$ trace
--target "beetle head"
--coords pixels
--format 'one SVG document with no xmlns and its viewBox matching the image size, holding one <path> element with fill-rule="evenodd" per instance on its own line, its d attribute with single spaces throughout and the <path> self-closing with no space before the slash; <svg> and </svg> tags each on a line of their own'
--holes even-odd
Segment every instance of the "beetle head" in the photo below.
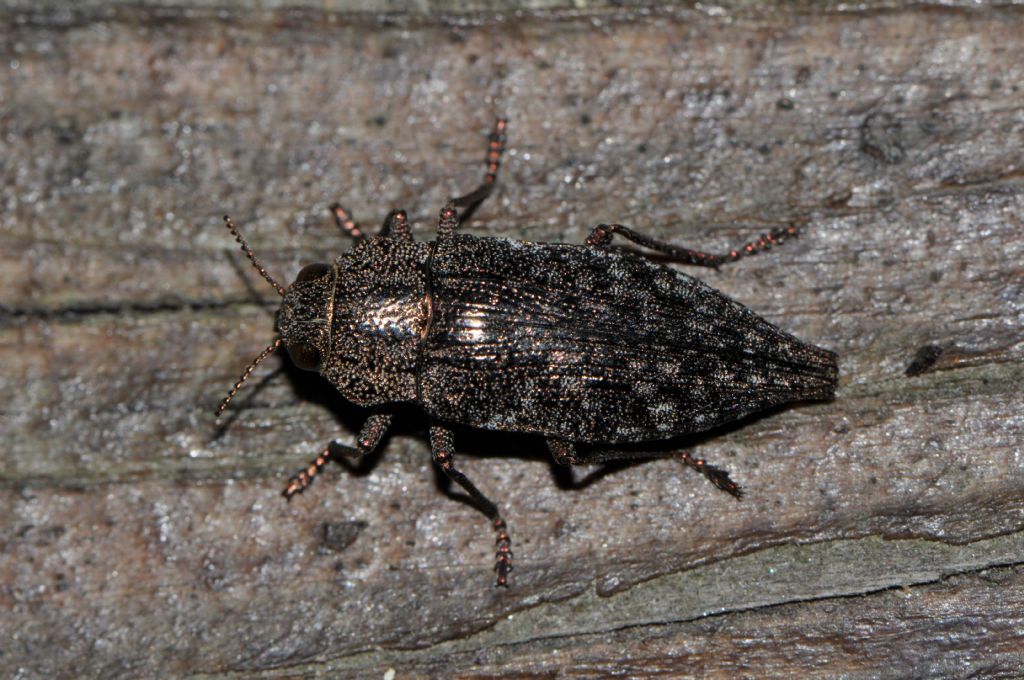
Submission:
<svg viewBox="0 0 1024 680">
<path fill-rule="evenodd" d="M 330 336 L 329 329 L 333 312 L 334 287 L 337 275 L 334 268 L 324 263 L 305 265 L 285 294 L 276 319 L 276 329 L 294 364 L 304 370 L 319 371 L 322 361 L 330 354 Z"/>
<path fill-rule="evenodd" d="M 325 264 L 314 264 L 304 267 L 299 273 L 295 281 L 287 290 L 269 275 L 239 232 L 230 217 L 224 216 L 227 227 L 259 273 L 284 299 L 277 316 L 276 324 L 279 337 L 251 362 L 218 407 L 215 413 L 219 417 L 257 366 L 283 343 L 296 366 L 308 370 L 318 370 L 323 357 L 328 356 L 330 339 L 327 330 L 333 310 L 333 288 L 336 275 L 331 267 Z"/>
<path fill-rule="evenodd" d="M 256 269 L 284 299 L 276 315 L 277 338 L 247 368 L 217 409 L 218 417 L 258 365 L 283 344 L 297 368 L 319 372 L 349 400 L 358 405 L 414 400 L 416 395 L 416 370 L 420 343 L 424 334 L 430 311 L 423 268 L 430 250 L 408 241 L 380 236 L 360 242 L 352 251 L 342 256 L 332 265 L 322 263 L 306 265 L 287 289 L 270 277 L 229 218 L 225 218 L 228 227 Z"/>
</svg>

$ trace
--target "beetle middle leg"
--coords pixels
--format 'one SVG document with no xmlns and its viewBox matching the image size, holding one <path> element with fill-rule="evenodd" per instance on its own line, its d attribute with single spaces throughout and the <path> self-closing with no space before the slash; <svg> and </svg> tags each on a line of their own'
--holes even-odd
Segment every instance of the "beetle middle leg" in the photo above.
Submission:
<svg viewBox="0 0 1024 680">
<path fill-rule="evenodd" d="M 512 568 L 512 553 L 510 547 L 511 543 L 506 524 L 502 518 L 496 504 L 485 496 L 465 475 L 454 467 L 454 435 L 448 428 L 433 424 L 430 428 L 430 439 L 433 462 L 438 465 L 448 478 L 460 485 L 469 495 L 481 511 L 491 519 L 497 535 L 495 568 L 498 586 L 507 586 L 507 577 Z"/>
<path fill-rule="evenodd" d="M 798 228 L 794 225 L 776 229 L 762 235 L 757 239 L 727 253 L 719 254 L 708 253 L 678 246 L 641 234 L 621 224 L 599 224 L 586 240 L 586 245 L 598 247 L 609 245 L 614 235 L 618 234 L 633 242 L 650 249 L 667 255 L 679 262 L 699 266 L 714 267 L 759 253 L 798 235 Z"/>
<path fill-rule="evenodd" d="M 486 166 L 486 171 L 484 179 L 478 187 L 469 193 L 452 200 L 453 207 L 465 209 L 461 217 L 461 221 L 468 220 L 477 207 L 492 193 L 500 163 L 501 156 L 504 150 L 505 132 L 507 125 L 507 118 L 498 118 L 489 136 L 488 149 L 485 160 Z"/>
<path fill-rule="evenodd" d="M 393 414 L 387 413 L 377 413 L 369 416 L 361 430 L 354 447 L 331 442 L 308 466 L 292 476 L 282 494 L 289 499 L 297 493 L 304 491 L 312 482 L 314 478 L 331 458 L 336 458 L 340 456 L 361 457 L 373 452 L 379 444 L 391 423 Z"/>
<path fill-rule="evenodd" d="M 627 450 L 599 450 L 582 453 L 578 452 L 574 444 L 563 440 L 548 439 L 547 443 L 554 459 L 559 465 L 595 464 L 613 461 L 674 457 L 679 454 L 682 462 L 704 475 L 719 489 L 728 493 L 738 499 L 742 498 L 743 492 L 740 486 L 731 480 L 727 471 L 710 464 L 703 459 L 692 457 L 687 451 L 681 454 L 658 452 L 647 452 Z"/>
<path fill-rule="evenodd" d="M 461 224 L 467 220 L 477 208 L 492 192 L 500 165 L 500 159 L 504 149 L 505 131 L 507 124 L 507 120 L 503 118 L 498 118 L 489 138 L 488 152 L 486 158 L 486 172 L 483 182 L 471 192 L 460 197 L 449 200 L 440 213 L 437 229 L 438 237 L 443 238 L 455 233 Z M 458 213 L 458 208 L 464 208 L 463 214 Z"/>
</svg>

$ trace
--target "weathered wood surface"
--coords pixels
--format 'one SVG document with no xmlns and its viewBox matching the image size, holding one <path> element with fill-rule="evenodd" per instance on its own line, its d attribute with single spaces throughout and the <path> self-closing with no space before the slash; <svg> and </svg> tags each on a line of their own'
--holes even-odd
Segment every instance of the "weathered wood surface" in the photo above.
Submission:
<svg viewBox="0 0 1024 680">
<path fill-rule="evenodd" d="M 1024 415 L 1024 106 L 1024 9 L 972 8 L 670 10 L 401 18 L 300 13 L 6 12 L 0 25 L 0 426 L 5 444 L 0 473 L 0 669 L 14 677 L 266 676 L 397 677 L 563 677 L 667 675 L 1014 676 L 1024 662 Z M 430 466 L 421 418 L 411 411 L 376 459 L 352 474 L 335 465 L 310 491 L 287 505 L 278 494 L 285 479 L 331 438 L 349 439 L 363 417 L 317 379 L 289 368 L 243 394 L 221 430 L 210 412 L 244 366 L 271 339 L 274 296 L 235 249 L 218 218 L 230 211 L 275 276 L 289 281 L 302 263 L 328 258 L 350 245 L 327 221 L 326 206 L 337 198 L 369 225 L 403 205 L 427 239 L 442 201 L 478 181 L 487 127 L 497 113 L 512 118 L 499 192 L 479 211 L 471 232 L 579 243 L 595 223 L 614 220 L 680 243 L 724 249 L 790 219 L 804 223 L 803 238 L 779 251 L 700 276 L 795 334 L 840 353 L 842 378 L 836 401 L 787 409 L 683 444 L 730 470 L 749 495 L 738 504 L 671 459 L 618 469 L 576 487 L 554 470 L 539 440 L 460 431 L 461 466 L 507 513 L 517 559 L 510 590 L 492 588 L 492 536 L 481 514 L 446 496 Z M 933 367 L 916 378 L 903 375 L 918 348 L 928 343 L 945 349 Z"/>
</svg>

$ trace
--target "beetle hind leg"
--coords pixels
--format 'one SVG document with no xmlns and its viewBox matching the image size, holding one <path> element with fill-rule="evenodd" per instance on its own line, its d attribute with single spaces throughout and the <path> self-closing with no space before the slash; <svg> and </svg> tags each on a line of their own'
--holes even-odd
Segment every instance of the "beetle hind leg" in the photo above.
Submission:
<svg viewBox="0 0 1024 680">
<path fill-rule="evenodd" d="M 768 250 L 798 235 L 798 228 L 794 225 L 775 229 L 762 235 L 757 239 L 727 253 L 720 254 L 708 253 L 678 246 L 641 234 L 621 224 L 601 224 L 594 229 L 586 241 L 587 246 L 601 247 L 609 245 L 616 234 L 649 249 L 662 253 L 681 263 L 699 266 L 714 267 Z"/>
<path fill-rule="evenodd" d="M 433 424 L 430 428 L 430 439 L 433 461 L 445 473 L 447 477 L 458 484 L 467 492 L 479 509 L 491 519 L 496 533 L 496 545 L 495 568 L 497 575 L 496 586 L 507 586 L 508 575 L 512 568 L 511 542 L 506 523 L 501 516 L 496 504 L 485 496 L 462 472 L 455 468 L 454 455 L 453 434 L 449 429 Z"/>
<path fill-rule="evenodd" d="M 692 457 L 687 451 L 681 454 L 658 452 L 649 452 L 613 449 L 579 452 L 573 442 L 548 438 L 547 443 L 554 459 L 559 465 L 598 464 L 608 462 L 672 457 L 678 455 L 685 464 L 702 474 L 719 489 L 728 493 L 739 500 L 743 495 L 742 488 L 730 478 L 728 472 L 708 463 L 703 459 Z"/>
<path fill-rule="evenodd" d="M 684 452 L 681 458 L 683 462 L 709 479 L 717 488 L 730 494 L 738 500 L 742 500 L 743 492 L 741 487 L 730 479 L 728 472 L 722 469 L 708 463 L 704 459 L 694 458 L 688 453 Z"/>
</svg>

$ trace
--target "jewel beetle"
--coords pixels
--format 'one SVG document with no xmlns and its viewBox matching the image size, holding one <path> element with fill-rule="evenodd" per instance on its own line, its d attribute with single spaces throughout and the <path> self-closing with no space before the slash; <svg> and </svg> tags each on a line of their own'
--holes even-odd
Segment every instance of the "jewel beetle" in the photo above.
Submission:
<svg viewBox="0 0 1024 680">
<path fill-rule="evenodd" d="M 557 464 L 570 465 L 652 456 L 621 447 L 704 431 L 786 402 L 832 399 L 838 379 L 835 353 L 798 340 L 701 281 L 630 251 L 608 247 L 616 235 L 682 263 L 712 268 L 766 250 L 797 234 L 795 225 L 777 229 L 730 253 L 712 254 L 671 245 L 617 224 L 599 224 L 583 245 L 536 243 L 460 234 L 460 225 L 494 189 L 505 137 L 506 120 L 498 119 L 489 139 L 484 180 L 474 191 L 448 202 L 440 212 L 435 240 L 414 241 L 405 211 L 391 211 L 378 234 L 368 237 L 341 205 L 331 206 L 336 221 L 357 243 L 333 262 L 306 265 L 287 289 L 276 282 L 266 271 L 228 216 L 225 223 L 255 267 L 284 299 L 276 316 L 276 339 L 248 367 L 217 409 L 218 417 L 257 365 L 282 345 L 298 368 L 320 373 L 349 401 L 372 411 L 352 447 L 331 442 L 315 460 L 289 480 L 283 494 L 289 498 L 305 489 L 331 457 L 368 455 L 380 444 L 398 404 L 417 404 L 430 419 L 429 440 L 434 464 L 467 492 L 495 529 L 497 585 L 506 585 L 512 565 L 511 539 L 500 510 L 454 464 L 453 425 L 543 436 Z M 719 488 L 739 498 L 742 492 L 725 471 L 682 452 L 681 460 L 702 473 Z"/>
</svg>

